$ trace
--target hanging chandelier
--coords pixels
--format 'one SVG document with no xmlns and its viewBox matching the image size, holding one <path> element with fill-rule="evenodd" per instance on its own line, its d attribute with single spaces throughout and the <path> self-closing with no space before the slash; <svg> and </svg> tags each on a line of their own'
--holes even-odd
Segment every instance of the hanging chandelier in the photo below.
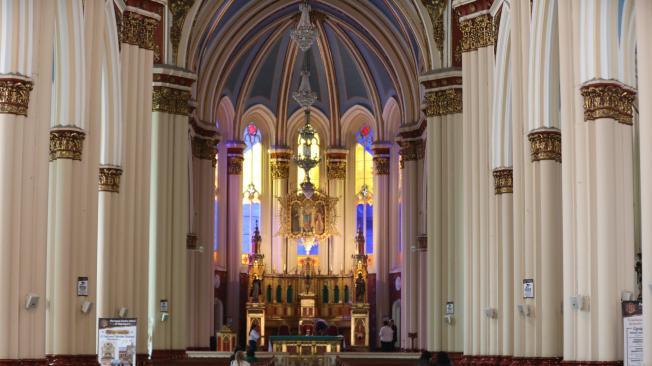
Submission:
<svg viewBox="0 0 652 366">
<path fill-rule="evenodd" d="M 305 52 L 310 48 L 315 41 L 317 37 L 317 31 L 315 25 L 311 23 L 310 18 L 310 7 L 306 1 L 299 6 L 300 12 L 301 13 L 299 22 L 296 28 L 291 32 L 291 37 L 297 44 L 300 49 Z"/>
</svg>

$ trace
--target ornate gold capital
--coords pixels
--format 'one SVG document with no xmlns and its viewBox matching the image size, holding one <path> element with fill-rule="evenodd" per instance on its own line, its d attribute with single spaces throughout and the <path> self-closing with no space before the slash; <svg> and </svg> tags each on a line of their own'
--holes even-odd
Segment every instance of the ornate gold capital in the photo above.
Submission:
<svg viewBox="0 0 652 366">
<path fill-rule="evenodd" d="M 429 14 L 432 23 L 433 29 L 433 39 L 440 54 L 441 59 L 443 60 L 443 50 L 445 34 L 444 31 L 444 24 L 443 15 L 446 8 L 447 2 L 446 0 L 421 0 L 423 5 L 425 6 Z"/>
<path fill-rule="evenodd" d="M 289 160 L 275 158 L 277 159 L 271 159 L 270 163 L 271 173 L 272 179 L 289 179 Z"/>
<path fill-rule="evenodd" d="M 539 129 L 531 131 L 528 135 L 528 138 L 530 142 L 531 152 L 531 161 L 553 160 L 561 163 L 561 132 L 555 128 L 547 128 L 545 129 Z"/>
<path fill-rule="evenodd" d="M 502 168 L 497 168 L 493 170 L 494 183 L 495 187 L 495 194 L 513 193 L 513 171 L 511 167 L 504 167 Z"/>
<path fill-rule="evenodd" d="M 180 115 L 189 115 L 190 111 L 189 101 L 191 96 L 190 90 L 184 90 L 163 86 L 153 86 L 153 97 L 152 110 L 154 111 Z"/>
<path fill-rule="evenodd" d="M 492 18 L 489 14 L 483 14 L 472 18 L 464 20 L 460 22 L 460 29 L 462 33 L 462 52 L 470 52 L 484 47 L 493 46 L 495 42 L 494 24 Z"/>
<path fill-rule="evenodd" d="M 390 160 L 388 156 L 374 156 L 373 158 L 374 170 L 374 174 L 377 175 L 389 175 L 390 165 Z"/>
<path fill-rule="evenodd" d="M 27 116 L 27 112 L 29 103 L 30 93 L 33 88 L 33 83 L 30 81 L 22 78 L 14 77 L 11 75 L 0 75 L 0 113 Z"/>
<path fill-rule="evenodd" d="M 580 88 L 581 94 L 584 99 L 584 117 L 586 121 L 604 118 L 613 119 L 621 123 L 628 125 L 633 125 L 633 116 L 632 109 L 636 95 L 636 91 L 620 82 L 615 80 L 602 80 L 598 79 L 587 82 Z"/>
<path fill-rule="evenodd" d="M 327 165 L 327 179 L 333 179 L 338 180 L 345 179 L 346 175 L 346 160 L 328 160 Z"/>
<path fill-rule="evenodd" d="M 159 48 L 155 40 L 155 32 L 160 20 L 152 18 L 136 12 L 127 10 L 124 14 L 121 25 L 120 38 L 120 42 L 134 45 L 144 49 L 151 50 L 155 53 L 161 54 Z"/>
<path fill-rule="evenodd" d="M 169 8 L 172 15 L 172 24 L 170 30 L 170 40 L 172 45 L 172 49 L 173 57 L 176 60 L 178 52 L 178 48 L 180 41 L 182 30 L 183 25 L 187 14 L 189 10 L 194 4 L 195 0 L 171 0 L 169 3 Z"/>
<path fill-rule="evenodd" d="M 85 138 L 85 131 L 75 127 L 56 127 L 50 130 L 49 155 L 49 160 L 52 161 L 60 159 L 69 159 L 81 161 L 83 148 L 83 142 Z"/>
<path fill-rule="evenodd" d="M 426 101 L 427 105 L 425 111 L 426 116 L 430 117 L 462 113 L 463 107 L 462 89 L 456 88 L 452 89 L 449 89 L 434 91 L 426 93 Z"/>
<path fill-rule="evenodd" d="M 400 163 L 400 167 L 404 169 L 404 161 L 414 161 L 423 159 L 425 155 L 425 145 L 422 139 L 416 139 L 414 140 L 410 140 L 400 141 L 399 145 L 401 148 L 399 152 L 401 158 Z"/>
<path fill-rule="evenodd" d="M 99 181 L 98 185 L 99 191 L 104 192 L 108 192 L 119 193 L 120 183 L 120 178 L 123 172 L 121 168 L 116 166 L 101 166 L 99 169 Z"/>
<path fill-rule="evenodd" d="M 234 156 L 228 156 L 227 159 L 227 171 L 229 175 L 242 175 L 243 163 L 244 160 L 242 156 L 236 155 L 232 155 Z"/>
<path fill-rule="evenodd" d="M 203 160 L 214 160 L 217 153 L 217 140 L 209 138 L 204 138 L 197 136 L 192 136 L 192 153 L 195 158 Z"/>
</svg>

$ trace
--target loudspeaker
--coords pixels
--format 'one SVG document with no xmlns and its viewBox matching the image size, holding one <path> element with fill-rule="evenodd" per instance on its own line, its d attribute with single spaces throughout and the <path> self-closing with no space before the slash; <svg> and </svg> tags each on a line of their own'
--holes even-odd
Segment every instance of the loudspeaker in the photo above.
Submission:
<svg viewBox="0 0 652 366">
<path fill-rule="evenodd" d="M 87 314 L 91 311 L 93 303 L 89 301 L 84 301 L 81 306 L 81 311 L 83 314 Z"/>
<path fill-rule="evenodd" d="M 35 308 L 38 304 L 40 297 L 40 296 L 36 294 L 31 293 L 27 295 L 26 299 L 25 308 L 29 310 L 30 309 Z"/>
</svg>

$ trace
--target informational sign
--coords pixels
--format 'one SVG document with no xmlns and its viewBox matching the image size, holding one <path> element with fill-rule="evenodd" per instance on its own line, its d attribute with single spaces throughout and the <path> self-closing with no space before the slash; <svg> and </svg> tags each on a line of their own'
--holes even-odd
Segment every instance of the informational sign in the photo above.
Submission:
<svg viewBox="0 0 652 366">
<path fill-rule="evenodd" d="M 644 347 L 643 326 L 642 303 L 638 301 L 623 301 L 622 306 L 624 330 L 624 366 L 643 366 L 643 353 Z"/>
<path fill-rule="evenodd" d="M 136 364 L 136 329 L 137 320 L 125 318 L 100 318 L 98 322 L 98 360 L 101 366 L 132 366 Z"/>
<path fill-rule="evenodd" d="M 446 303 L 445 314 L 448 315 L 454 315 L 455 311 L 455 307 L 454 302 L 448 302 Z"/>
<path fill-rule="evenodd" d="M 77 284 L 77 296 L 88 296 L 88 288 L 89 282 L 88 277 L 78 277 Z"/>
<path fill-rule="evenodd" d="M 534 288 L 534 280 L 532 279 L 524 279 L 523 282 L 523 298 L 533 298 L 535 297 Z"/>
<path fill-rule="evenodd" d="M 168 313 L 169 311 L 169 304 L 168 300 L 164 299 L 162 300 L 160 300 L 160 312 L 163 313 Z"/>
</svg>

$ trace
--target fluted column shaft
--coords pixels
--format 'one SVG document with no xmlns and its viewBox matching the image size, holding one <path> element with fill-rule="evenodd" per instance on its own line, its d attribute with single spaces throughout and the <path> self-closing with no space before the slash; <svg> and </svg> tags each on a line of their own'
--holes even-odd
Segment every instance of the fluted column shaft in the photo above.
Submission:
<svg viewBox="0 0 652 366">
<path fill-rule="evenodd" d="M 196 78 L 193 74 L 177 69 L 161 66 L 154 69 L 152 105 L 152 122 L 151 157 L 149 264 L 150 275 L 149 282 L 150 289 L 149 306 L 150 331 L 152 335 L 152 359 L 184 357 L 187 344 L 187 275 L 187 260 L 189 250 L 186 245 L 189 226 L 189 163 L 191 159 L 188 129 L 188 124 L 190 89 Z M 161 307 L 161 302 L 167 302 L 167 313 L 165 306 Z"/>
<path fill-rule="evenodd" d="M 272 233 L 278 233 L 281 227 L 281 205 L 277 198 L 285 196 L 288 191 L 288 184 L 290 161 L 292 155 L 291 150 L 284 148 L 278 148 L 276 149 L 270 149 L 270 164 L 272 183 L 272 215 Z M 286 251 L 287 239 L 280 235 L 275 235 L 271 241 L 271 251 L 266 252 L 266 259 L 272 264 L 268 267 L 273 272 L 280 273 L 287 269 Z M 320 248 L 320 252 L 327 249 L 328 245 L 324 245 Z"/>
<path fill-rule="evenodd" d="M 240 328 L 242 310 L 240 307 L 240 283 L 242 243 L 242 180 L 243 155 L 245 144 L 239 141 L 228 141 L 226 144 L 227 183 L 226 192 L 227 218 L 227 240 L 226 244 L 227 262 L 227 292 L 226 317 L 231 319 L 230 327 L 237 333 L 241 333 L 247 331 Z"/>
<path fill-rule="evenodd" d="M 48 179 L 48 125 L 50 120 L 52 56 L 52 38 L 54 3 L 15 0 L 4 2 L 0 8 L 0 96 L 0 169 L 0 173 L 3 178 L 0 182 L 0 247 L 2 251 L 0 279 L 0 359 L 22 360 L 34 360 L 35 365 L 44 364 L 45 349 L 47 205 Z M 26 309 L 25 302 L 29 293 L 40 297 L 37 306 Z M 21 50 L 24 57 L 17 57 L 17 50 Z"/>
<path fill-rule="evenodd" d="M 617 22 L 608 15 L 618 13 L 618 4 L 608 1 L 601 0 L 593 2 L 559 2 L 560 64 L 563 167 L 563 231 L 564 269 L 563 273 L 564 295 L 564 359 L 570 361 L 603 361 L 606 365 L 616 364 L 623 359 L 622 334 L 622 320 L 619 312 L 621 293 L 625 291 L 635 293 L 634 252 L 632 141 L 633 107 L 636 91 L 623 83 L 618 57 L 620 51 Z M 604 29 L 601 37 L 588 36 L 586 29 Z M 643 160 L 645 144 L 641 143 L 641 156 Z M 571 299 L 584 301 L 573 306 Z"/>
<path fill-rule="evenodd" d="M 331 266 L 334 273 L 342 273 L 349 270 L 354 247 L 347 239 L 346 233 L 353 230 L 349 230 L 345 225 L 345 220 L 349 215 L 344 214 L 347 206 L 347 202 L 345 190 L 345 181 L 347 169 L 347 160 L 348 151 L 344 149 L 330 148 L 326 155 L 327 161 L 327 167 L 328 189 L 329 196 L 338 198 L 335 208 L 335 225 L 336 229 L 339 234 L 330 238 L 332 254 L 331 260 L 332 262 Z"/>
<path fill-rule="evenodd" d="M 638 40 L 637 49 L 638 65 L 647 65 L 638 69 L 638 84 L 639 100 L 644 101 L 652 100 L 652 69 L 648 66 L 652 64 L 652 44 L 645 41 L 647 35 L 652 34 L 652 23 L 648 21 L 652 16 L 652 2 L 641 0 L 637 0 L 635 4 L 636 8 L 636 31 Z M 648 287 L 652 282 L 652 266 L 648 265 L 652 262 L 652 225 L 641 225 L 641 239 L 642 261 L 648 264 L 642 267 L 642 290 L 644 323 L 643 328 L 645 344 L 649 344 L 652 339 L 652 289 Z M 642 122 L 639 126 L 640 142 L 640 187 L 650 187 L 652 183 L 652 146 L 649 142 L 652 138 L 652 124 Z M 652 222 L 652 192 L 648 189 L 641 189 L 641 223 L 647 223 Z M 652 103 L 639 103 L 640 121 L 652 121 Z M 652 364 L 652 348 L 644 347 L 644 365 Z"/>
<path fill-rule="evenodd" d="M 389 271 L 390 263 L 389 258 L 390 254 L 390 223 L 389 219 L 390 205 L 390 187 L 389 183 L 390 161 L 390 144 L 378 142 L 372 145 L 374 169 L 373 184 L 374 189 L 373 216 L 374 223 L 373 228 L 374 258 L 376 270 L 376 329 L 381 329 L 384 319 L 391 316 L 389 298 Z"/>
</svg>

